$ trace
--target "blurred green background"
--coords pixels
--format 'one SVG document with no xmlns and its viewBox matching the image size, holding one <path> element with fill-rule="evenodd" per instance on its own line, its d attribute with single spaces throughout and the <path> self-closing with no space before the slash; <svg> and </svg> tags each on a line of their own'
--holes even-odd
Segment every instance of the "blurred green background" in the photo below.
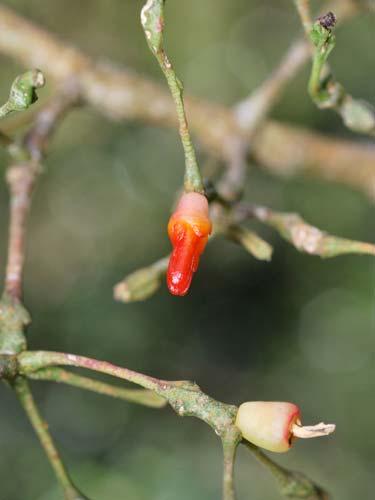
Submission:
<svg viewBox="0 0 375 500">
<path fill-rule="evenodd" d="M 91 110 L 82 108 L 69 114 L 51 146 L 35 199 L 29 228 L 25 299 L 34 319 L 28 335 L 30 348 L 60 350 L 101 358 L 163 378 L 196 380 L 206 392 L 221 400 L 234 403 L 255 399 L 294 401 L 302 407 L 305 422 L 336 421 L 338 430 L 332 438 L 298 443 L 289 454 L 276 457 L 280 463 L 307 473 L 341 500 L 372 499 L 375 486 L 374 467 L 375 306 L 374 301 L 375 261 L 369 257 L 348 256 L 326 261 L 300 254 L 271 232 L 260 229 L 276 248 L 272 263 L 258 263 L 241 248 L 219 239 L 207 248 L 190 294 L 183 299 L 170 296 L 164 288 L 148 302 L 126 305 L 113 302 L 112 288 L 124 275 L 159 258 L 170 250 L 165 227 L 183 172 L 183 156 L 176 132 L 130 123 L 112 124 Z M 162 500 L 219 499 L 221 483 L 220 442 L 211 430 L 196 419 L 178 419 L 171 410 L 152 410 L 69 388 L 41 382 L 33 384 L 37 399 L 76 483 L 92 500 Z M 231 105 L 245 96 L 269 74 L 301 28 L 291 0 L 176 0 L 167 2 L 167 40 L 169 53 L 188 92 Z M 2 2 L 94 56 L 117 62 L 163 82 L 160 71 L 146 47 L 138 19 L 142 0 L 10 0 Z M 267 176 L 254 166 L 249 172 L 245 199 L 283 210 L 298 211 L 311 223 L 344 237 L 375 241 L 375 207 L 359 194 L 343 188 L 305 179 L 286 181 Z M 0 500 L 58 500 L 60 494 L 49 466 L 12 392 L 0 385 Z M 331 58 L 335 73 L 353 94 L 375 102 L 374 15 L 364 13 L 337 30 L 338 44 Z M 308 68 L 304 68 L 273 112 L 273 117 L 343 137 L 351 137 L 334 113 L 315 110 L 306 93 Z M 236 474 L 239 499 L 277 500 L 279 495 L 269 475 L 246 450 L 239 450 Z M 0 183 L 0 263 L 4 264 L 8 210 L 6 184 Z M 1 94 L 5 100 L 11 81 L 22 69 L 13 62 L 1 56 Z M 5 169 L 7 157 L 1 152 L 1 163 Z M 44 97 L 53 90 L 47 85 Z M 325 2 L 311 2 L 317 8 Z"/>
</svg>

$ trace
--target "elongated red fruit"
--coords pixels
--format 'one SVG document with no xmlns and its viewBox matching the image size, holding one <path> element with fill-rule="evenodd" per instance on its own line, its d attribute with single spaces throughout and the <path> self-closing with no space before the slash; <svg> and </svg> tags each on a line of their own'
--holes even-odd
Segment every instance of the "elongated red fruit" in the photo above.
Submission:
<svg viewBox="0 0 375 500">
<path fill-rule="evenodd" d="M 204 250 L 213 226 L 209 218 L 208 206 L 208 202 L 205 196 L 194 192 L 190 192 L 182 195 L 175 211 L 170 218 L 168 225 L 168 232 L 173 248 L 169 263 L 167 274 L 167 284 L 170 292 L 174 295 L 184 296 L 188 291 L 192 280 L 193 275 L 197 270 L 200 256 Z"/>
</svg>

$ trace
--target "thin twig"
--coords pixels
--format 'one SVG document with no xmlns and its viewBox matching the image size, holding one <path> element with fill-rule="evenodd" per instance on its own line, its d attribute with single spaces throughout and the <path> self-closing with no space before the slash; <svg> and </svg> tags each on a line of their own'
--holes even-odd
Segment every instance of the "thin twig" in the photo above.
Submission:
<svg viewBox="0 0 375 500">
<path fill-rule="evenodd" d="M 286 87 L 295 76 L 303 64 L 307 62 L 309 58 L 309 47 L 307 43 L 304 39 L 297 39 L 291 46 L 283 57 L 279 64 L 266 80 L 253 92 L 246 98 L 237 104 L 234 109 L 237 121 L 241 128 L 246 131 L 250 139 L 257 129 L 267 117 L 272 109 L 281 97 Z"/>
<path fill-rule="evenodd" d="M 87 498 L 76 489 L 66 470 L 60 457 L 57 449 L 48 431 L 48 425 L 42 418 L 40 414 L 33 398 L 27 381 L 22 377 L 17 377 L 13 384 L 16 393 L 36 433 L 60 484 L 63 490 L 65 500 L 83 500 Z"/>
<path fill-rule="evenodd" d="M 291 471 L 279 465 L 271 459 L 257 447 L 247 441 L 243 440 L 241 443 L 245 445 L 263 466 L 265 466 L 267 469 L 277 481 L 281 494 L 287 498 L 311 500 L 328 500 L 329 498 L 328 494 L 321 487 L 317 485 L 302 473 Z"/>
<path fill-rule="evenodd" d="M 179 125 L 179 132 L 185 155 L 185 176 L 184 180 L 185 192 L 194 191 L 204 194 L 204 188 L 201 173 L 197 161 L 194 146 L 192 142 L 187 121 L 183 96 L 184 91 L 182 82 L 178 78 L 164 48 L 163 36 L 164 26 L 164 8 L 165 0 L 148 0 L 144 6 L 141 13 L 141 21 L 149 48 L 157 60 L 164 74 L 171 92 L 176 108 Z"/>
<path fill-rule="evenodd" d="M 10 211 L 8 256 L 5 279 L 5 292 L 14 299 L 20 301 L 22 293 L 22 277 L 25 254 L 25 237 L 26 223 L 30 208 L 32 196 L 37 178 L 41 172 L 40 164 L 45 146 L 52 133 L 57 122 L 76 101 L 77 93 L 70 91 L 54 97 L 37 115 L 35 123 L 25 137 L 24 141 L 20 146 L 26 159 L 9 167 L 7 174 L 7 179 L 10 191 Z"/>
<path fill-rule="evenodd" d="M 223 453 L 223 500 L 235 500 L 234 470 L 234 466 L 236 453 L 238 445 L 240 438 L 238 434 L 237 435 L 222 439 Z"/>
<path fill-rule="evenodd" d="M 84 368 L 106 374 L 129 381 L 150 390 L 157 391 L 161 388 L 165 382 L 143 374 L 124 368 L 112 364 L 108 362 L 93 359 L 82 356 L 58 352 L 40 351 L 27 351 L 19 355 L 19 359 L 20 367 L 24 369 L 24 374 L 35 372 L 42 368 L 59 365 L 62 366 L 72 366 Z"/>
<path fill-rule="evenodd" d="M 51 381 L 60 383 L 64 383 L 75 387 L 80 388 L 116 398 L 154 408 L 160 408 L 166 405 L 166 400 L 158 395 L 153 391 L 141 389 L 128 389 L 116 386 L 86 377 L 77 375 L 63 369 L 55 367 L 46 368 L 30 374 L 28 378 L 35 380 Z"/>
<path fill-rule="evenodd" d="M 40 162 L 42 159 L 46 148 L 57 126 L 66 114 L 70 110 L 79 103 L 80 97 L 80 90 L 76 79 L 74 77 L 61 83 L 60 89 L 44 106 L 35 117 L 34 123 L 25 136 L 23 142 L 23 147 L 27 152 L 32 160 Z"/>
<path fill-rule="evenodd" d="M 254 91 L 247 97 L 235 106 L 234 110 L 238 122 L 242 129 L 246 130 L 250 140 L 255 132 L 266 118 L 272 109 L 279 100 L 289 84 L 294 78 L 303 65 L 308 61 L 311 55 L 311 45 L 309 41 L 304 38 L 298 38 L 291 45 L 276 68 L 266 80 Z M 336 2 L 330 3 L 326 9 L 335 9 L 339 17 L 341 22 L 351 17 L 356 11 L 355 6 L 348 1 Z M 295 0 L 296 5 L 301 17 L 306 33 L 309 33 L 311 25 L 311 20 L 309 12 L 309 0 Z"/>
<path fill-rule="evenodd" d="M 255 217 L 260 221 L 276 229 L 283 238 L 294 246 L 298 251 L 326 258 L 330 258 L 345 254 L 360 254 L 375 255 L 375 244 L 347 239 L 331 235 L 305 222 L 301 216 L 295 213 L 286 213 L 274 211 L 265 207 L 248 205 L 244 203 L 237 205 L 236 210 L 242 218 L 246 213 L 251 217 Z"/>
<path fill-rule="evenodd" d="M 309 0 L 294 0 L 303 25 L 307 39 L 311 42 L 313 60 L 310 78 L 308 88 L 311 98 L 320 109 L 332 109 L 340 115 L 345 125 L 350 129 L 356 132 L 367 134 L 371 136 L 375 136 L 375 109 L 368 103 L 360 99 L 353 98 L 340 83 L 336 81 L 328 64 L 328 58 L 335 46 L 336 40 L 335 36 L 332 32 L 337 23 L 337 16 L 340 17 L 340 12 L 334 12 L 325 10 L 325 14 L 319 17 L 315 23 L 312 22 Z"/>
<path fill-rule="evenodd" d="M 11 166 L 6 174 L 11 196 L 10 205 L 9 239 L 8 248 L 8 257 L 5 278 L 5 290 L 9 296 L 16 300 L 20 300 L 22 292 L 22 277 L 25 254 L 25 236 L 26 220 L 30 209 L 32 192 L 34 188 L 36 178 L 40 171 L 40 166 L 34 162 L 28 162 Z"/>
</svg>

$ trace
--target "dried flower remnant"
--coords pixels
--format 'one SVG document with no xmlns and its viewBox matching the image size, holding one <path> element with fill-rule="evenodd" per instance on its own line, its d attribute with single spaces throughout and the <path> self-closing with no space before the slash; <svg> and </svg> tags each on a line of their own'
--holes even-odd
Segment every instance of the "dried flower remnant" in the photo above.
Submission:
<svg viewBox="0 0 375 500">
<path fill-rule="evenodd" d="M 321 26 L 325 28 L 326 29 L 332 29 L 335 25 L 337 20 L 335 14 L 332 12 L 328 12 L 328 13 L 319 17 L 318 20 Z"/>
<path fill-rule="evenodd" d="M 275 452 L 280 453 L 288 451 L 297 437 L 305 439 L 328 435 L 335 431 L 335 425 L 320 423 L 314 426 L 301 426 L 301 413 L 299 407 L 293 403 L 283 402 L 273 402 L 257 401 L 243 403 L 239 408 L 236 419 L 236 425 L 243 435 L 243 438 L 259 447 Z"/>
<path fill-rule="evenodd" d="M 169 290 L 173 295 L 183 296 L 188 292 L 192 279 L 193 275 L 197 270 L 200 256 L 204 250 L 212 229 L 212 224 L 209 218 L 208 207 L 208 202 L 205 196 L 194 192 L 190 192 L 182 195 L 175 211 L 170 218 L 168 226 L 168 232 L 173 248 L 169 263 L 167 274 L 167 282 Z"/>
</svg>

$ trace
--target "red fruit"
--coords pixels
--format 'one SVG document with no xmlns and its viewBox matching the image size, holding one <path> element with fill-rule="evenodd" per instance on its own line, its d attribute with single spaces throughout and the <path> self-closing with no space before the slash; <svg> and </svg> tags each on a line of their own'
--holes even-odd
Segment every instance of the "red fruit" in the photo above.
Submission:
<svg viewBox="0 0 375 500">
<path fill-rule="evenodd" d="M 199 193 L 191 192 L 182 195 L 175 211 L 170 218 L 168 225 L 168 232 L 173 248 L 169 263 L 167 274 L 167 282 L 169 290 L 173 295 L 183 296 L 188 292 L 194 272 L 197 270 L 200 256 L 204 250 L 213 226 L 209 218 L 208 206 L 208 202 L 205 196 Z"/>
</svg>

